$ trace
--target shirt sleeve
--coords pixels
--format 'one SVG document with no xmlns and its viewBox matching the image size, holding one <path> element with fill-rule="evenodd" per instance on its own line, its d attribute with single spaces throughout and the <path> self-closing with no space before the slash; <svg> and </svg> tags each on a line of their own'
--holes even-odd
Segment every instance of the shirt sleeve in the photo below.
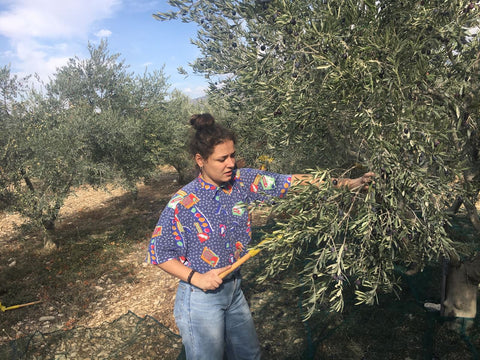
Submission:
<svg viewBox="0 0 480 360">
<path fill-rule="evenodd" d="M 185 248 L 181 232 L 178 230 L 181 226 L 176 215 L 175 208 L 169 207 L 168 204 L 161 214 L 150 240 L 146 262 L 157 265 L 172 259 L 177 259 L 181 260 L 185 258 Z"/>
<path fill-rule="evenodd" d="M 281 198 L 286 195 L 291 184 L 292 175 L 281 174 L 260 170 L 248 168 L 242 168 L 237 171 L 236 177 L 246 189 L 248 193 L 248 199 L 251 201 L 267 201 L 272 200 L 275 198 Z"/>
</svg>

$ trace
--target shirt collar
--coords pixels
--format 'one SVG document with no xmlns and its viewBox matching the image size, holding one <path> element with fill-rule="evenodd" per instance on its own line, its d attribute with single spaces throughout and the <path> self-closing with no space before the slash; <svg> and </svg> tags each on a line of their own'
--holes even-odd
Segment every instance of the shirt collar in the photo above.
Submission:
<svg viewBox="0 0 480 360">
<path fill-rule="evenodd" d="M 235 177 L 233 175 L 230 181 L 223 183 L 219 188 L 218 186 L 205 181 L 201 176 L 202 175 L 198 175 L 197 180 L 198 180 L 197 184 L 197 188 L 203 190 L 208 193 L 212 192 L 211 193 L 213 198 L 217 193 L 219 191 L 223 191 L 228 194 L 230 194 L 232 190 Z"/>
</svg>

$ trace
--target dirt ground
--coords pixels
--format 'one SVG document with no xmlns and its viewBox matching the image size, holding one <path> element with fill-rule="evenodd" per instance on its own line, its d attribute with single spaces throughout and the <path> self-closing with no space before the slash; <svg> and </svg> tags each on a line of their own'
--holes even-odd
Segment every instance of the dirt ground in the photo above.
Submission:
<svg viewBox="0 0 480 360">
<path fill-rule="evenodd" d="M 99 295 L 83 310 L 84 316 L 78 319 L 76 315 L 68 315 L 68 307 L 46 301 L 33 305 L 28 309 L 9 310 L 24 313 L 26 317 L 10 329 L 4 329 L 0 335 L 0 341 L 8 341 L 38 330 L 44 332 L 76 326 L 96 327 L 105 322 L 110 322 L 130 311 L 141 317 L 149 315 L 157 319 L 174 332 L 177 332 L 172 313 L 177 281 L 159 269 L 144 262 L 150 232 L 146 230 L 144 241 L 134 244 L 119 261 L 123 265 L 131 268 L 130 281 L 118 283 L 113 281 L 107 274 L 100 277 L 96 283 L 91 284 Z M 178 188 L 175 174 L 167 174 L 162 177 L 162 186 L 157 182 L 148 185 L 139 184 L 138 197 L 135 201 L 136 214 L 132 214 L 130 206 L 123 208 L 111 205 L 124 200 L 118 200 L 128 195 L 126 190 L 119 188 L 109 188 L 108 191 L 86 187 L 79 188 L 66 201 L 60 213 L 57 227 L 57 231 L 61 232 L 68 228 L 80 231 L 93 231 L 97 223 L 102 222 L 101 227 L 113 227 L 125 217 L 133 215 L 152 218 L 160 211 L 165 202 Z M 18 226 L 26 221 L 19 215 L 2 213 L 0 217 L 0 244 L 4 251 L 13 251 L 20 245 L 12 240 L 18 235 Z M 14 267 L 23 259 L 11 258 L 5 266 Z M 0 298 L 7 307 L 9 300 Z M 10 314 L 6 311 L 4 317 Z M 34 296 L 32 300 L 37 300 Z"/>
<path fill-rule="evenodd" d="M 132 249 L 119 261 L 125 265 L 130 265 L 133 270 L 131 282 L 116 284 L 107 276 L 100 277 L 96 286 L 102 296 L 98 301 L 92 302 L 86 310 L 87 316 L 78 320 L 76 326 L 96 327 L 105 322 L 110 322 L 130 311 L 141 317 L 149 315 L 157 319 L 174 332 L 178 333 L 172 314 L 176 288 L 178 283 L 176 279 L 156 267 L 145 262 L 150 233 L 147 229 L 145 241 L 134 245 Z M 72 219 L 68 225 L 74 226 L 76 213 L 89 209 L 102 208 L 106 202 L 126 194 L 125 190 L 117 189 L 107 192 L 85 188 L 76 192 L 75 196 L 70 197 L 61 212 L 61 217 Z M 143 209 L 145 215 L 154 214 L 162 210 L 151 205 L 162 205 L 165 200 L 173 195 L 178 187 L 175 174 L 169 174 L 163 177 L 164 182 L 161 188 L 158 182 L 149 185 L 139 184 L 136 208 Z"/>
<path fill-rule="evenodd" d="M 146 184 L 139 184 L 137 197 L 120 188 L 110 188 L 106 191 L 87 187 L 78 188 L 67 200 L 61 211 L 57 226 L 57 233 L 62 242 L 59 249 L 48 252 L 42 249 L 41 234 L 21 227 L 26 221 L 17 214 L 0 213 L 0 300 L 2 307 L 40 300 L 36 304 L 17 309 L 0 312 L 0 356 L 7 347 L 9 359 L 25 359 L 11 356 L 12 344 L 23 339 L 39 344 L 38 348 L 47 347 L 56 341 L 61 348 L 69 340 L 70 354 L 78 353 L 78 348 L 82 348 L 90 355 L 86 357 L 69 356 L 68 359 L 135 359 L 135 356 L 119 356 L 118 349 L 126 342 L 133 346 L 164 354 L 165 349 L 156 349 L 159 333 L 146 346 L 140 338 L 136 343 L 123 337 L 128 326 L 137 327 L 145 316 L 144 326 L 151 319 L 159 323 L 147 326 L 165 326 L 173 335 L 178 333 L 173 316 L 173 309 L 177 280 L 155 267 L 144 262 L 150 235 L 161 210 L 179 187 L 174 173 L 166 172 Z M 254 280 L 264 255 L 261 253 L 245 264 L 243 287 L 255 321 L 264 359 L 388 359 L 397 360 L 426 358 L 460 360 L 476 357 L 476 348 L 480 348 L 480 328 L 475 320 L 474 331 L 469 336 L 450 331 L 446 322 L 423 308 L 422 301 L 435 299 L 438 291 L 418 295 L 427 290 L 421 276 L 432 279 L 432 274 L 419 274 L 409 279 L 401 298 L 390 296 L 380 300 L 380 306 L 350 308 L 342 314 L 321 312 L 307 322 L 302 322 L 301 295 L 284 290 L 283 284 L 295 280 L 279 277 L 258 285 Z M 178 337 L 169 343 L 173 359 L 177 359 L 179 342 Z M 117 339 L 109 339 L 112 327 L 120 319 Z M 34 357 L 40 359 L 65 358 L 50 352 L 56 356 Z M 113 350 L 107 355 L 103 354 L 109 346 Z M 93 252 L 85 255 L 82 246 Z M 37 340 L 31 334 L 42 334 Z M 35 287 L 35 281 L 42 281 L 41 285 Z M 128 349 L 138 355 L 137 349 Z M 80 254 L 81 258 L 69 259 Z M 137 316 L 124 316 L 132 313 Z"/>
<path fill-rule="evenodd" d="M 130 312 L 141 318 L 153 318 L 173 333 L 178 334 L 173 315 L 173 306 L 178 281 L 154 266 L 144 262 L 151 233 L 160 213 L 170 198 L 179 188 L 175 173 L 167 172 L 145 184 L 138 184 L 138 195 L 134 199 L 131 193 L 119 188 L 95 189 L 87 186 L 79 188 L 67 199 L 60 213 L 56 228 L 57 237 L 66 244 L 48 253 L 43 248 L 40 234 L 19 228 L 26 220 L 17 214 L 0 214 L 0 286 L 2 281 L 15 283 L 16 288 L 7 285 L 0 287 L 0 299 L 5 307 L 18 304 L 17 298 L 32 301 L 40 300 L 40 303 L 0 313 L 0 346 L 17 339 L 30 338 L 34 333 L 49 334 L 78 329 L 101 329 Z M 279 358 L 288 351 L 288 358 L 300 358 L 304 342 L 305 330 L 298 312 L 297 298 L 284 291 L 279 294 L 275 289 L 280 287 L 280 281 L 273 281 L 268 286 L 255 284 L 255 272 L 246 270 L 244 276 L 244 289 L 256 322 L 264 353 L 270 358 Z M 95 262 L 96 253 L 102 260 L 106 251 L 112 252 L 113 248 L 116 259 L 111 269 L 104 270 L 102 263 Z M 90 243 L 101 240 L 101 247 L 93 254 L 86 254 L 76 248 L 83 246 L 95 247 Z M 42 275 L 32 274 L 36 270 L 24 263 L 30 259 L 35 266 L 42 266 Z M 257 266 L 262 256 L 258 255 L 243 267 Z M 25 286 L 17 285 L 22 276 L 8 277 L 16 272 L 24 273 Z M 255 215 L 254 224 L 265 220 L 265 213 Z M 44 284 L 35 286 L 35 276 Z M 74 270 L 76 263 L 82 264 L 81 270 Z M 70 256 L 81 257 L 70 263 Z M 128 248 L 122 245 L 128 236 Z M 77 251 L 75 256 L 68 251 Z M 290 314 L 285 308 L 293 309 Z"/>
</svg>

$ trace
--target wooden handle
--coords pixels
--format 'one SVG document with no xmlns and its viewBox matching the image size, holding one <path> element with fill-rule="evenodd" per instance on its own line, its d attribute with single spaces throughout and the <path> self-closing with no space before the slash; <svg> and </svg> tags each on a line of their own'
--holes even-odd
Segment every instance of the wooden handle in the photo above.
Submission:
<svg viewBox="0 0 480 360">
<path fill-rule="evenodd" d="M 12 310 L 28 306 L 40 303 L 43 301 L 36 301 L 34 302 L 27 303 L 25 304 L 15 305 L 7 307 L 2 306 L 0 302 L 0 307 L 1 311 Z"/>
<path fill-rule="evenodd" d="M 229 274 L 235 270 L 244 263 L 252 256 L 250 255 L 252 254 L 248 253 L 247 254 L 243 256 L 238 260 L 234 263 L 232 264 L 231 268 L 219 274 L 219 275 L 222 279 Z"/>
</svg>

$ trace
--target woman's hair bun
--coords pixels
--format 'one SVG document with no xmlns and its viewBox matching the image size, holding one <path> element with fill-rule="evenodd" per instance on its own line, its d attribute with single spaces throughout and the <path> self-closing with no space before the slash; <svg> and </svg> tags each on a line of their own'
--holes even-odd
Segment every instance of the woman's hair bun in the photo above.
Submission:
<svg viewBox="0 0 480 360">
<path fill-rule="evenodd" d="M 201 128 L 213 126 L 215 122 L 214 118 L 211 114 L 207 113 L 203 113 L 205 114 L 196 114 L 192 115 L 190 119 L 190 123 L 194 129 L 198 131 Z"/>
</svg>

